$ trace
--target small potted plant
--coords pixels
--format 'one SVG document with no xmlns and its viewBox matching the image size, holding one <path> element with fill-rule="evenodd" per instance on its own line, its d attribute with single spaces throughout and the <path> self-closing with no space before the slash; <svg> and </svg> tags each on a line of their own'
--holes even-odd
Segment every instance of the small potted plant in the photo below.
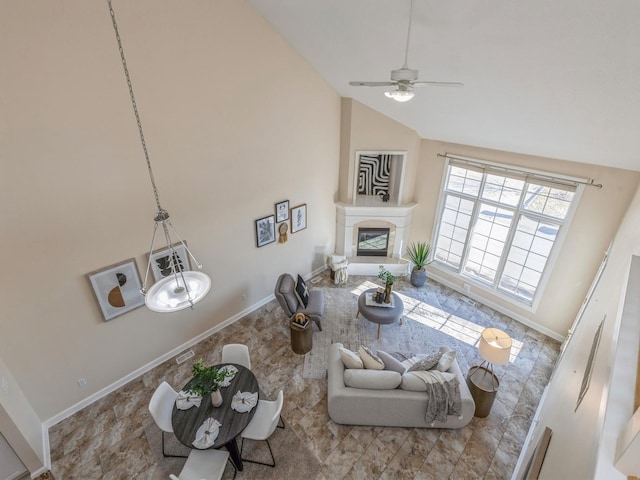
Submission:
<svg viewBox="0 0 640 480">
<path fill-rule="evenodd" d="M 430 244 L 425 242 L 412 242 L 407 249 L 407 255 L 409 259 L 413 264 L 411 275 L 411 281 L 412 285 L 419 287 L 423 286 L 426 280 L 427 276 L 425 267 L 429 262 L 427 261 L 430 253 Z"/>
<path fill-rule="evenodd" d="M 220 391 L 220 385 L 227 377 L 233 374 L 226 369 L 221 369 L 214 367 L 209 367 L 205 366 L 202 357 L 192 365 L 192 374 L 194 378 L 189 387 L 190 391 L 200 396 L 211 394 L 212 404 L 215 407 L 222 405 L 222 397 Z"/>
<path fill-rule="evenodd" d="M 378 278 L 384 280 L 385 284 L 385 290 L 384 303 L 391 303 L 391 292 L 392 286 L 395 280 L 395 276 L 392 273 L 385 269 L 383 265 L 380 265 L 379 268 Z"/>
</svg>

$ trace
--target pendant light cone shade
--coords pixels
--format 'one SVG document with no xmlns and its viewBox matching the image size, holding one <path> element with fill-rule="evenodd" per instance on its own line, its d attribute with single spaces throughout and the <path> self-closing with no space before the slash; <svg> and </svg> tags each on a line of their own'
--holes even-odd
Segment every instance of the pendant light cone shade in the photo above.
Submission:
<svg viewBox="0 0 640 480">
<path fill-rule="evenodd" d="M 183 271 L 180 275 L 167 277 L 153 284 L 149 289 L 145 297 L 145 304 L 151 310 L 157 312 L 174 312 L 192 307 L 193 304 L 197 303 L 204 298 L 211 288 L 211 281 L 209 276 L 201 272 L 191 271 Z"/>
<path fill-rule="evenodd" d="M 495 365 L 503 365 L 509 362 L 512 340 L 507 333 L 501 330 L 493 328 L 488 328 L 482 331 L 479 347 L 479 352 L 482 358 L 488 362 Z"/>
</svg>

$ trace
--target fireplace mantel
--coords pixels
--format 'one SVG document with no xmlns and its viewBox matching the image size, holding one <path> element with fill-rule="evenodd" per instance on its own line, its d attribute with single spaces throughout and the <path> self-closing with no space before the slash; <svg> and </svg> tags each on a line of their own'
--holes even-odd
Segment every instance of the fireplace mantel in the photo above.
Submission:
<svg viewBox="0 0 640 480">
<path fill-rule="evenodd" d="M 359 202 L 355 205 L 341 202 L 336 202 L 336 253 L 349 258 L 349 274 L 372 275 L 377 274 L 379 264 L 391 265 L 391 270 L 404 274 L 406 270 L 406 262 L 401 258 L 403 247 L 407 244 L 409 229 L 412 217 L 412 212 L 417 203 L 412 203 L 401 205 L 396 205 L 383 202 L 378 198 L 372 198 Z M 394 241 L 389 246 L 389 258 L 379 257 L 372 259 L 365 257 L 357 257 L 354 242 L 354 230 L 357 231 L 358 226 L 370 226 L 377 223 L 394 226 Z"/>
</svg>

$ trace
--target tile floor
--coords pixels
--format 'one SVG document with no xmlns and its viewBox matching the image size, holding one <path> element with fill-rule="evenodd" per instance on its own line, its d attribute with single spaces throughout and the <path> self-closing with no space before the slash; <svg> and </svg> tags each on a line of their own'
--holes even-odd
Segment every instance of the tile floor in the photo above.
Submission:
<svg viewBox="0 0 640 480">
<path fill-rule="evenodd" d="M 461 295 L 435 282 L 429 281 L 422 289 L 432 289 L 439 303 L 438 308 L 462 323 L 483 320 L 485 326 L 496 326 L 508 332 L 520 348 L 512 362 L 495 370 L 502 382 L 490 415 L 485 418 L 475 418 L 462 430 L 449 430 L 343 426 L 330 421 L 327 411 L 327 381 L 303 378 L 303 356 L 292 353 L 289 342 L 288 321 L 274 300 L 251 314 L 194 346 L 195 358 L 203 357 L 209 363 L 218 363 L 224 343 L 246 343 L 252 355 L 252 366 L 264 393 L 270 398 L 282 387 L 285 392 L 284 418 L 322 463 L 321 472 L 315 480 L 405 479 L 420 480 L 465 479 L 510 479 L 531 421 L 558 354 L 560 343 L 480 304 L 472 305 L 463 301 Z M 163 379 L 178 387 L 190 378 L 191 362 L 179 365 L 173 360 L 159 366 L 51 428 L 50 437 L 53 476 L 56 480 L 71 479 L 164 479 L 155 461 L 144 432 L 144 425 L 150 422 L 147 404 L 154 389 Z M 460 342 L 466 357 L 460 365 L 480 363 L 476 347 Z M 400 278 L 393 287 L 410 297 L 419 291 Z M 327 271 L 315 287 L 334 288 Z M 378 281 L 367 277 L 350 277 L 347 287 L 352 288 L 365 280 Z M 225 478 L 232 478 L 228 467 Z"/>
</svg>

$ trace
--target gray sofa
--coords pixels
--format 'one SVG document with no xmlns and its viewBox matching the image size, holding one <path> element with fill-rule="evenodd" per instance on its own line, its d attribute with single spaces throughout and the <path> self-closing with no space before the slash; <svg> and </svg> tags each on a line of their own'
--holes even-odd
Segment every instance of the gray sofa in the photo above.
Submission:
<svg viewBox="0 0 640 480">
<path fill-rule="evenodd" d="M 335 343 L 330 346 L 328 362 L 328 407 L 330 418 L 338 424 L 357 425 L 411 427 L 438 428 L 447 428 L 454 429 L 461 428 L 468 424 L 474 416 L 475 404 L 459 366 L 456 360 L 448 371 L 455 374 L 459 380 L 462 404 L 462 412 L 461 416 L 448 415 L 446 421 L 429 423 L 425 422 L 425 415 L 427 400 L 426 392 L 411 391 L 398 388 L 387 390 L 378 390 L 347 387 L 344 382 L 344 374 L 345 368 L 338 349 L 343 344 Z"/>
</svg>

